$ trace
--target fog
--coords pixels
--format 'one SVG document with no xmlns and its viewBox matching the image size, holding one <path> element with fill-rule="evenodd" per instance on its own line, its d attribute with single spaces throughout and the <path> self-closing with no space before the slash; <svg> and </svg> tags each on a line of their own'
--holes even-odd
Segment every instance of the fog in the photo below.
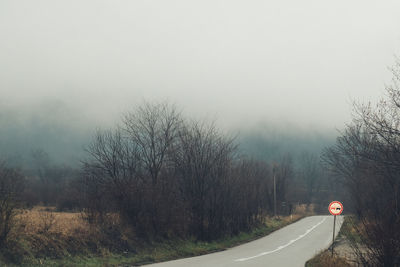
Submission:
<svg viewBox="0 0 400 267">
<path fill-rule="evenodd" d="M 176 104 L 187 115 L 198 118 L 208 118 L 227 131 L 238 133 L 244 141 L 246 136 L 260 136 L 272 144 L 278 141 L 270 136 L 277 136 L 289 148 L 288 143 L 312 144 L 317 140 L 332 139 L 350 118 L 352 100 L 374 101 L 382 94 L 385 84 L 390 83 L 391 74 L 388 68 L 393 64 L 400 47 L 400 1 L 394 1 L 271 1 L 161 1 L 39 0 L 34 1 L 2 0 L 0 4 L 0 134 L 0 149 L 10 154 L 22 154 L 28 149 L 42 148 L 53 154 L 63 154 L 62 159 L 76 158 L 96 127 L 109 127 L 117 122 L 122 112 L 132 109 L 143 101 L 169 101 Z"/>
</svg>

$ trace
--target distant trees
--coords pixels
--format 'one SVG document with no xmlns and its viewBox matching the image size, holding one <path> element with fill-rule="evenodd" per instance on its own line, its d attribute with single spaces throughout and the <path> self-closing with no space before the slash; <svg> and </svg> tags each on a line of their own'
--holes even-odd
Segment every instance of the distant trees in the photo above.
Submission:
<svg viewBox="0 0 400 267">
<path fill-rule="evenodd" d="M 353 124 L 349 125 L 337 140 L 336 144 L 325 152 L 324 159 L 330 169 L 339 174 L 349 191 L 360 224 L 354 225 L 361 237 L 361 245 L 355 242 L 355 248 L 365 266 L 400 266 L 400 138 L 400 90 L 399 86 L 400 78 L 400 68 L 399 62 L 394 72 L 394 81 L 392 86 L 387 89 L 388 97 L 382 100 L 374 107 L 369 104 L 365 105 L 355 104 L 356 115 Z M 366 254 L 362 251 L 366 250 Z"/>
<path fill-rule="evenodd" d="M 48 205 L 54 197 L 51 195 L 57 193 L 50 187 L 56 182 L 51 172 L 52 169 L 50 165 L 50 158 L 47 152 L 41 149 L 38 149 L 31 151 L 31 155 L 34 167 L 33 173 L 37 179 L 38 189 L 40 195 L 40 199 L 44 205 Z"/>
<path fill-rule="evenodd" d="M 25 183 L 25 189 L 22 198 L 23 202 L 28 206 L 31 207 L 35 205 L 56 206 L 60 210 L 70 210 L 79 208 L 80 195 L 79 188 L 79 170 L 65 165 L 54 164 L 51 159 L 50 155 L 42 149 L 36 149 L 31 151 L 30 155 L 31 163 L 23 168 L 21 168 L 21 172 L 26 176 Z"/>
<path fill-rule="evenodd" d="M 278 214 L 282 207 L 279 206 L 285 205 L 286 207 L 286 200 L 288 191 L 288 187 L 294 175 L 293 165 L 291 156 L 290 155 L 286 155 L 280 160 L 282 161 L 278 164 L 274 164 L 273 169 L 273 176 L 275 176 L 276 196 L 276 202 L 279 203 L 277 209 Z M 270 195 L 272 195 L 274 191 L 271 191 Z"/>
<path fill-rule="evenodd" d="M 305 187 L 306 197 L 306 202 L 308 205 L 312 203 L 316 194 L 319 190 L 321 186 L 321 177 L 323 176 L 321 168 L 320 160 L 318 155 L 307 152 L 303 152 L 300 157 L 299 162 L 300 167 L 299 168 L 299 173 L 300 179 L 302 179 L 304 183 Z"/>
<path fill-rule="evenodd" d="M 21 201 L 21 195 L 23 191 L 24 187 L 24 178 L 22 174 L 17 170 L 12 168 L 7 167 L 4 162 L 0 162 L 0 247 L 3 246 L 11 229 L 14 223 L 14 217 L 18 208 L 20 207 Z"/>
</svg>

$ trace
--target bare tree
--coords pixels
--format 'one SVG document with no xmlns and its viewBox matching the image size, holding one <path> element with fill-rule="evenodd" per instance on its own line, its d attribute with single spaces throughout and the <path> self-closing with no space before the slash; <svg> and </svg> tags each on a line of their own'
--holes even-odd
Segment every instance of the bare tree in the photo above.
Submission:
<svg viewBox="0 0 400 267">
<path fill-rule="evenodd" d="M 185 200 L 188 204 L 190 209 L 189 213 L 192 233 L 198 234 L 199 239 L 205 239 L 210 233 L 210 227 L 216 227 L 215 216 L 217 212 L 216 203 L 219 197 L 223 197 L 223 192 L 220 188 L 224 185 L 228 166 L 231 156 L 235 149 L 231 139 L 224 138 L 215 128 L 213 124 L 209 125 L 202 123 L 193 122 L 182 128 L 179 132 L 179 146 L 174 158 L 175 164 L 176 172 L 179 177 L 179 186 Z"/>
<path fill-rule="evenodd" d="M 336 145 L 326 150 L 324 159 L 330 169 L 339 174 L 349 191 L 358 219 L 355 225 L 361 239 L 361 246 L 356 242 L 354 246 L 364 266 L 400 266 L 400 179 L 399 175 L 400 169 L 400 107 L 399 102 L 400 90 L 398 86 L 400 66 L 398 62 L 397 70 L 395 69 L 393 86 L 388 88 L 388 98 L 382 100 L 374 107 L 370 104 L 355 104 L 355 116 L 353 124 L 348 127 L 337 140 Z M 362 247 L 367 253 L 361 253 Z"/>
<path fill-rule="evenodd" d="M 86 177 L 88 184 L 87 195 L 93 199 L 100 195 L 106 196 L 108 208 L 118 210 L 126 221 L 135 228 L 138 233 L 144 234 L 153 232 L 157 234 L 165 233 L 165 229 L 176 219 L 172 214 L 171 210 L 178 207 L 169 204 L 176 199 L 176 190 L 175 179 L 171 174 L 174 168 L 171 154 L 175 152 L 176 143 L 178 139 L 178 130 L 181 124 L 180 115 L 173 106 L 165 103 L 152 105 L 146 103 L 132 112 L 125 114 L 122 126 L 113 132 L 107 131 L 103 132 L 99 131 L 91 145 L 86 149 L 91 158 L 85 163 Z M 92 210 L 108 210 L 101 207 L 100 203 L 91 201 L 94 206 Z"/>
<path fill-rule="evenodd" d="M 138 192 L 138 185 L 143 178 L 141 174 L 140 162 L 138 159 L 138 153 L 135 146 L 132 146 L 129 140 L 124 137 L 121 130 L 119 129 L 113 131 L 97 132 L 94 140 L 86 149 L 90 157 L 84 164 L 86 187 L 85 193 L 87 197 L 87 202 L 86 206 L 90 211 L 91 217 L 101 216 L 102 213 L 117 208 L 132 221 L 135 222 L 139 213 L 138 203 L 134 201 L 130 201 Z"/>
<path fill-rule="evenodd" d="M 181 124 L 180 114 L 179 114 L 174 106 L 164 103 L 152 105 L 146 102 L 145 104 L 134 111 L 126 114 L 123 118 L 123 129 L 128 133 L 128 137 L 138 149 L 139 156 L 139 160 L 142 161 L 144 168 L 150 177 L 153 184 L 157 184 L 162 167 L 167 164 L 168 156 L 167 158 L 168 153 L 173 147 L 177 139 L 178 130 Z"/>
<path fill-rule="evenodd" d="M 21 173 L 17 170 L 12 168 L 7 167 L 4 162 L 0 162 L 0 247 L 4 244 L 11 229 L 13 225 L 13 220 L 17 210 L 20 204 L 20 198 L 24 188 L 24 178 Z"/>
<path fill-rule="evenodd" d="M 159 213 L 166 211 L 159 209 L 158 203 L 165 201 L 164 196 L 170 193 L 166 189 L 168 183 L 165 179 L 159 185 L 159 181 L 162 171 L 172 167 L 172 163 L 170 155 L 174 149 L 177 141 L 178 131 L 181 125 L 181 118 L 175 107 L 167 103 L 163 103 L 153 104 L 145 103 L 134 111 L 126 114 L 123 118 L 123 128 L 127 135 L 126 135 L 132 145 L 136 148 L 138 155 L 137 159 L 140 161 L 143 168 L 144 177 L 150 179 L 151 183 L 149 187 L 150 193 L 150 205 L 147 210 L 151 217 L 151 223 L 156 233 L 165 226 L 165 222 L 159 221 Z M 157 190 L 161 185 L 161 193 Z M 168 174 L 163 177 L 167 178 Z"/>
<path fill-rule="evenodd" d="M 247 230 L 256 225 L 263 222 L 266 215 L 273 214 L 273 197 L 270 188 L 273 188 L 272 168 L 268 163 L 261 161 L 244 157 L 237 162 L 235 167 L 232 171 L 232 175 L 235 179 L 232 184 L 233 190 L 231 197 L 233 200 L 231 203 L 232 215 L 233 219 L 232 232 L 237 233 L 241 231 Z"/>
</svg>

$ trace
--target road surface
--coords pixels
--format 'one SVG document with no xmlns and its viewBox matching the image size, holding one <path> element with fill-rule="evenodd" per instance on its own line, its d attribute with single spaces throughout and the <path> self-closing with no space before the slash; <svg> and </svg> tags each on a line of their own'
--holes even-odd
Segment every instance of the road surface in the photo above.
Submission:
<svg viewBox="0 0 400 267">
<path fill-rule="evenodd" d="M 283 228 L 263 238 L 220 252 L 189 258 L 149 265 L 145 266 L 152 267 L 253 267 L 264 267 L 269 266 L 286 267 L 284 266 L 293 267 L 299 266 L 304 267 L 305 262 L 321 250 L 328 248 L 332 241 L 333 221 L 333 216 L 315 216 L 307 217 L 297 222 Z M 343 216 L 337 216 L 335 237 L 341 226 L 343 220 Z"/>
</svg>

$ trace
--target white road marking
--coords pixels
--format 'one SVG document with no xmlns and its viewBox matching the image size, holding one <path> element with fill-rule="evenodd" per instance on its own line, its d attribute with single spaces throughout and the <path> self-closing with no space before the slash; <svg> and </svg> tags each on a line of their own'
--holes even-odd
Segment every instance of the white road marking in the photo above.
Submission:
<svg viewBox="0 0 400 267">
<path fill-rule="evenodd" d="M 240 262 L 249 260 L 263 256 L 273 253 L 274 253 L 285 248 L 304 237 L 321 224 L 328 218 L 326 217 L 318 223 L 307 230 L 306 231 L 305 233 L 299 236 L 295 239 L 290 240 L 287 244 L 280 246 L 277 248 L 273 250 L 260 253 L 254 256 L 249 257 L 245 258 L 236 259 L 235 261 Z"/>
</svg>

